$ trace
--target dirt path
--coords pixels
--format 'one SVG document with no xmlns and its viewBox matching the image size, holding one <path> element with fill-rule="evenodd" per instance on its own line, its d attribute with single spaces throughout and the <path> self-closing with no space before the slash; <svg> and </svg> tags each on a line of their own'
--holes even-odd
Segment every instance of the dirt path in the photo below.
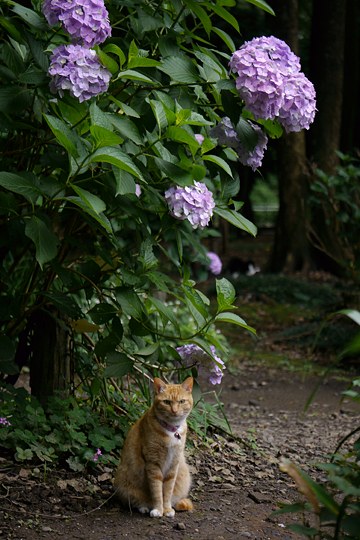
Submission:
<svg viewBox="0 0 360 540">
<path fill-rule="evenodd" d="M 193 468 L 194 483 L 192 493 L 196 511 L 190 514 L 178 514 L 172 519 L 152 519 L 120 509 L 113 499 L 103 504 L 111 494 L 110 471 L 99 473 L 99 477 L 73 478 L 63 476 L 58 472 L 49 474 L 45 483 L 27 470 L 15 470 L 4 461 L 0 478 L 0 538 L 15 540 L 55 539 L 112 540 L 126 538 L 131 539 L 142 538 L 152 540 L 177 539 L 186 540 L 281 539 L 285 540 L 298 537 L 285 529 L 286 520 L 283 516 L 271 517 L 279 501 L 293 502 L 299 498 L 291 480 L 277 469 L 280 456 L 288 457 L 313 475 L 313 462 L 324 460 L 335 447 L 339 439 L 360 422 L 359 412 L 350 402 L 340 402 L 340 396 L 347 383 L 332 379 L 322 385 L 306 415 L 301 412 L 317 379 L 313 377 L 306 378 L 294 373 L 249 364 L 241 367 L 236 374 L 226 374 L 221 397 L 235 435 L 247 440 L 248 446 L 244 447 L 235 439 L 226 439 L 215 432 L 207 449 L 202 444 L 190 450 L 189 460 Z"/>
</svg>

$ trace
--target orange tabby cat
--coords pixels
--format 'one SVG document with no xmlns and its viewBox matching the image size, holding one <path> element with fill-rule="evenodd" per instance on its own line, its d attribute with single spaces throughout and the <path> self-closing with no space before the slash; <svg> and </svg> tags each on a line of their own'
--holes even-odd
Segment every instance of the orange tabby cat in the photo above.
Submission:
<svg viewBox="0 0 360 540">
<path fill-rule="evenodd" d="M 192 409 L 193 403 L 192 394 L 193 378 L 189 377 L 181 384 L 167 384 L 158 378 L 154 378 L 154 400 L 150 409 L 133 425 L 128 434 L 122 452 L 120 462 L 115 475 L 114 486 L 122 503 L 130 508 L 135 507 L 142 513 L 150 513 L 150 517 L 175 516 L 175 510 L 192 510 L 193 506 L 191 501 L 187 498 L 191 482 L 191 477 L 184 455 L 187 427 L 186 419 Z"/>
</svg>

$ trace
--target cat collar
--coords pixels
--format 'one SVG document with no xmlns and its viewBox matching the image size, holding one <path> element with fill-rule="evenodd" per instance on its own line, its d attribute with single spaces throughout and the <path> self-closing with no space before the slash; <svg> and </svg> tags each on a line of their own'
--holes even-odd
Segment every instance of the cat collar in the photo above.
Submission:
<svg viewBox="0 0 360 540">
<path fill-rule="evenodd" d="M 180 426 L 173 425 L 166 422 L 161 419 L 157 418 L 158 421 L 162 427 L 171 432 L 174 433 L 174 437 L 180 440 L 181 439 L 181 435 L 178 430 L 179 430 Z"/>
</svg>

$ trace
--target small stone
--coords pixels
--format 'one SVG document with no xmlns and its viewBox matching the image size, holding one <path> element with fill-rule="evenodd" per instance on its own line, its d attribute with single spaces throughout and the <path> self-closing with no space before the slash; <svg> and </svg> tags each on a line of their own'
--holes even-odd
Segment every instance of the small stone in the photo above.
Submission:
<svg viewBox="0 0 360 540">
<path fill-rule="evenodd" d="M 43 526 L 42 528 L 42 532 L 46 533 L 51 532 L 54 530 L 51 527 L 47 526 Z"/>
<path fill-rule="evenodd" d="M 184 530 L 186 529 L 186 525 L 183 522 L 179 522 L 173 527 L 177 530 Z"/>
</svg>

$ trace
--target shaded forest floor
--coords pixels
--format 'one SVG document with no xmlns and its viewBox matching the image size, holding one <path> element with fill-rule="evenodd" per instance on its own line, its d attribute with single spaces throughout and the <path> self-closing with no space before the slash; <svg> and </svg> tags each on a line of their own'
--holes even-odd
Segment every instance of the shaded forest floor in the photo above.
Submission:
<svg viewBox="0 0 360 540">
<path fill-rule="evenodd" d="M 60 470 L 41 471 L 4 460 L 0 461 L 0 537 L 9 540 L 53 538 L 108 540 L 123 538 L 218 540 L 243 539 L 265 540 L 298 538 L 285 527 L 299 517 L 272 514 L 280 502 L 293 502 L 301 499 L 291 479 L 279 470 L 280 457 L 289 458 L 315 478 L 323 479 L 315 464 L 326 460 L 343 436 L 360 424 L 360 410 L 341 395 L 360 368 L 356 357 L 333 369 L 324 379 L 322 374 L 357 328 L 351 321 L 339 317 L 331 318 L 322 329 L 322 323 L 328 314 L 342 308 L 359 307 L 359 294 L 351 285 L 322 274 L 307 276 L 271 276 L 260 273 L 250 277 L 241 274 L 233 280 L 237 288 L 239 314 L 259 331 L 257 339 L 236 329 L 227 330 L 227 336 L 234 349 L 233 359 L 224 376 L 220 397 L 232 430 L 232 436 L 226 435 L 221 429 L 209 430 L 206 443 L 193 433 L 188 444 L 188 456 L 193 472 L 193 486 L 191 494 L 195 507 L 194 513 L 177 513 L 175 518 L 153 519 L 129 512 L 119 507 L 112 495 L 112 470 L 100 465 L 95 474 L 83 476 Z M 304 408 L 312 392 L 320 381 L 322 383 L 305 413 Z M 244 257 L 247 248 L 240 244 L 237 257 L 254 259 L 252 255 Z M 254 263 L 261 266 L 263 262 L 255 258 Z"/>
</svg>

